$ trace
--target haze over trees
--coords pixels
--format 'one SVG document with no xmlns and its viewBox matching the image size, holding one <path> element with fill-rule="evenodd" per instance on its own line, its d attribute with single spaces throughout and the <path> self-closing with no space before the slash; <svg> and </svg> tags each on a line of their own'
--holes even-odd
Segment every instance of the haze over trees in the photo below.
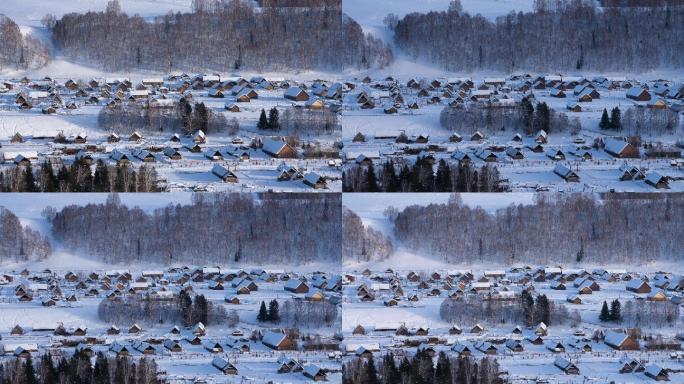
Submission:
<svg viewBox="0 0 684 384">
<path fill-rule="evenodd" d="M 511 13 L 491 21 L 480 15 L 471 15 L 461 11 L 457 5 L 443 12 L 412 13 L 395 22 L 394 33 L 396 44 L 412 57 L 435 63 L 449 71 L 467 71 L 479 69 L 499 70 L 509 72 L 530 70 L 545 71 L 587 70 L 604 71 L 642 71 L 652 69 L 684 67 L 684 56 L 678 53 L 684 51 L 684 33 L 679 26 L 684 25 L 684 7 L 619 7 L 597 8 L 592 0 L 553 1 L 538 0 L 535 11 L 526 13 Z"/>
<path fill-rule="evenodd" d="M 62 54 L 71 59 L 99 66 L 106 70 L 150 69 L 155 70 L 216 70 L 221 71 L 310 69 L 339 70 L 347 68 L 360 69 L 383 66 L 391 62 L 391 51 L 380 40 L 365 34 L 354 20 L 343 15 L 339 6 L 288 7 L 274 6 L 256 9 L 251 0 L 226 0 L 218 1 L 194 0 L 192 13 L 169 13 L 149 21 L 137 15 L 130 16 L 123 12 L 117 1 L 111 1 L 104 12 L 69 13 L 53 23 L 53 39 Z"/>
<path fill-rule="evenodd" d="M 98 115 L 98 125 L 103 129 L 121 134 L 129 134 L 135 131 L 144 133 L 179 132 L 190 134 L 201 130 L 207 134 L 225 131 L 236 131 L 240 128 L 237 119 L 233 118 L 229 123 L 223 114 L 214 112 L 211 108 L 207 108 L 204 103 L 191 103 L 182 98 L 175 108 L 169 109 L 150 108 L 136 103 L 129 103 L 125 105 L 105 106 L 101 109 Z"/>
<path fill-rule="evenodd" d="M 0 70 L 7 69 L 25 69 L 41 67 L 47 64 L 50 58 L 50 52 L 47 46 L 39 40 L 29 35 L 24 35 L 17 24 L 7 16 L 0 14 Z"/>
<path fill-rule="evenodd" d="M 490 214 L 482 208 L 465 206 L 456 195 L 448 204 L 433 204 L 426 206 L 410 206 L 399 212 L 394 222 L 396 239 L 409 248 L 446 262 L 463 263 L 488 262 L 507 264 L 520 263 L 540 264 L 557 263 L 644 263 L 658 260 L 681 261 L 682 255 L 678 239 L 684 237 L 684 225 L 678 218 L 678 212 L 684 211 L 684 196 L 669 194 L 665 196 L 630 194 L 608 194 L 597 200 L 594 195 L 576 193 L 568 195 L 538 194 L 533 205 L 513 205 Z"/>
<path fill-rule="evenodd" d="M 516 108 L 493 108 L 477 103 L 469 103 L 465 105 L 445 106 L 440 115 L 440 125 L 450 131 L 464 135 L 469 135 L 479 131 L 486 134 L 493 134 L 508 130 L 515 132 L 521 132 L 532 134 L 542 130 L 548 133 L 552 133 L 582 129 L 577 119 L 570 120 L 566 114 L 548 107 L 546 103 L 540 103 L 535 106 L 528 99 L 524 99 Z"/>
<path fill-rule="evenodd" d="M 20 262 L 41 260 L 47 258 L 51 252 L 51 247 L 48 239 L 36 231 L 28 227 L 23 227 L 19 219 L 14 213 L 0 205 L 0 262 Z"/>
<path fill-rule="evenodd" d="M 53 215 L 51 220 L 54 236 L 73 252 L 82 252 L 109 263 L 154 262 L 167 265 L 180 262 L 191 264 L 215 263 L 222 265 L 273 263 L 273 265 L 304 264 L 314 262 L 340 263 L 341 223 L 341 196 L 337 194 L 268 194 L 256 195 L 237 193 L 194 195 L 192 205 L 172 205 L 150 212 L 122 205 L 114 194 L 105 204 L 90 204 L 83 206 L 68 206 Z"/>
<path fill-rule="evenodd" d="M 374 260 L 383 260 L 391 256 L 393 252 L 393 248 L 391 240 L 380 232 L 369 226 L 364 226 L 361 218 L 352 211 L 343 206 L 342 219 L 342 257 L 346 260 L 352 260 L 358 262 L 362 262 Z"/>
</svg>

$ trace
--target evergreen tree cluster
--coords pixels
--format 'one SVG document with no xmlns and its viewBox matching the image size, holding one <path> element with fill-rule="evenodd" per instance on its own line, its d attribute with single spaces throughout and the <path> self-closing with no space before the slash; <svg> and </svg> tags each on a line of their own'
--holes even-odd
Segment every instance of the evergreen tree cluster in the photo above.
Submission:
<svg viewBox="0 0 684 384">
<path fill-rule="evenodd" d="M 0 383 L 43 384 L 77 383 L 86 384 L 124 384 L 128 383 L 147 384 L 160 384 L 156 362 L 143 357 L 138 360 L 125 357 L 109 358 L 102 352 L 98 352 L 94 359 L 94 363 L 85 351 L 76 351 L 72 356 L 54 356 L 48 353 L 41 356 L 39 361 L 35 363 L 30 355 L 27 359 L 16 358 L 0 362 Z"/>
<path fill-rule="evenodd" d="M 278 300 L 274 299 L 269 302 L 268 309 L 264 301 L 262 301 L 257 318 L 258 322 L 269 322 L 278 323 L 280 320 L 279 309 L 279 305 Z"/>
<path fill-rule="evenodd" d="M 155 168 L 144 164 L 137 168 L 126 165 L 108 165 L 101 159 L 97 160 L 94 171 L 83 159 L 77 159 L 71 165 L 61 164 L 55 173 L 55 166 L 47 160 L 41 164 L 40 168 L 36 175 L 31 164 L 25 166 L 19 165 L 8 169 L 0 170 L 0 192 L 160 192 L 158 177 Z"/>
<path fill-rule="evenodd" d="M 386 161 L 378 172 L 374 164 L 360 165 L 355 164 L 347 167 L 343 172 L 343 192 L 502 192 L 498 169 L 487 164 L 477 168 L 468 162 L 459 162 L 449 163 L 443 159 L 438 160 L 435 172 L 434 161 L 426 157 L 418 156 L 416 160 L 412 165 L 404 164 L 397 174 L 397 167 L 392 160 Z"/>
<path fill-rule="evenodd" d="M 397 359 L 391 352 L 383 356 L 381 363 L 376 365 L 373 357 L 355 359 L 343 364 L 342 371 L 343 375 L 342 384 L 388 384 L 403 383 L 432 384 L 493 384 L 499 382 L 499 365 L 495 359 L 485 357 L 479 360 L 468 357 L 449 357 L 443 351 L 433 358 L 427 351 L 420 349 L 413 357 L 404 356 L 397 365 Z"/>
<path fill-rule="evenodd" d="M 276 131 L 280 130 L 279 113 L 278 108 L 274 107 L 269 110 L 267 118 L 267 115 L 265 109 L 262 109 L 257 125 L 257 128 L 264 130 L 271 130 Z"/>
<path fill-rule="evenodd" d="M 608 303 L 604 300 L 599 316 L 599 320 L 603 322 L 622 322 L 621 305 L 620 300 L 616 299 L 610 303 L 610 309 Z"/>
<path fill-rule="evenodd" d="M 537 103 L 535 109 L 535 105 L 529 98 L 524 97 L 516 108 L 493 108 L 478 102 L 469 102 L 464 105 L 460 104 L 444 106 L 440 114 L 440 125 L 449 131 L 464 135 L 470 135 L 478 131 L 484 134 L 499 134 L 503 131 L 522 132 L 526 134 L 534 134 L 542 129 L 547 133 L 573 131 L 580 129 L 581 125 L 578 119 L 570 119 L 565 113 L 559 112 L 551 108 L 544 102 Z M 408 140 L 408 137 L 404 134 L 401 140 Z"/>
<path fill-rule="evenodd" d="M 113 324 L 128 324 L 137 323 L 142 325 L 153 326 L 159 324 L 180 324 L 187 327 L 192 326 L 200 322 L 206 326 L 215 324 L 236 323 L 234 312 L 229 314 L 222 305 L 214 305 L 203 295 L 197 295 L 193 298 L 183 289 L 174 301 L 168 300 L 154 300 L 142 295 L 128 295 L 112 299 L 106 298 L 101 301 L 98 307 L 98 316 L 102 321 Z"/>
<path fill-rule="evenodd" d="M 202 102 L 194 104 L 183 96 L 173 109 L 154 108 L 135 102 L 122 103 L 111 106 L 107 105 L 103 106 L 98 114 L 98 126 L 104 130 L 125 134 L 130 134 L 136 131 L 143 133 L 180 132 L 185 135 L 193 134 L 201 129 L 206 134 L 217 132 L 230 132 L 239 129 L 239 122 L 234 118 L 229 122 L 222 113 L 216 113 Z"/>
<path fill-rule="evenodd" d="M 622 129 L 621 114 L 621 110 L 616 105 L 611 111 L 610 118 L 608 112 L 606 108 L 604 108 L 601 119 L 598 126 L 602 129 L 611 129 L 621 131 Z"/>
</svg>

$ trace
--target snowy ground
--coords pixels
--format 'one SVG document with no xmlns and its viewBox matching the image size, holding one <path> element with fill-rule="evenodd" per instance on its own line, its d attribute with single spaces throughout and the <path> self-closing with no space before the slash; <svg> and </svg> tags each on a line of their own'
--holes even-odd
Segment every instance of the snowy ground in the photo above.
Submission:
<svg viewBox="0 0 684 384">
<path fill-rule="evenodd" d="M 642 350 L 636 351 L 615 351 L 601 341 L 590 340 L 595 330 L 617 326 L 599 322 L 598 316 L 603 301 L 617 299 L 623 300 L 643 296 L 626 291 L 624 282 L 610 283 L 597 279 L 602 288 L 590 295 L 582 295 L 583 304 L 575 305 L 566 303 L 566 296 L 577 292 L 570 282 L 566 291 L 551 290 L 548 283 L 533 283 L 536 294 L 546 294 L 554 303 L 567 305 L 569 310 L 578 310 L 582 321 L 575 327 L 559 325 L 549 327 L 548 335 L 542 337 L 545 342 L 561 342 L 567 346 L 564 352 L 552 352 L 543 345 L 534 345 L 525 338 L 534 336 L 534 328 L 522 327 L 522 334 L 516 334 L 512 332 L 516 324 L 483 324 L 485 332 L 473 333 L 469 329 L 476 324 L 454 324 L 464 329 L 461 335 L 450 335 L 449 328 L 454 325 L 440 318 L 440 306 L 450 292 L 443 289 L 437 297 L 427 293 L 434 287 L 441 288 L 447 274 L 452 275 L 460 271 L 471 271 L 478 279 L 486 269 L 470 266 L 463 270 L 452 265 L 439 269 L 415 259 L 413 264 L 394 266 L 393 270 L 404 292 L 396 306 L 388 307 L 382 301 L 394 296 L 391 290 L 384 290 L 376 283 L 383 282 L 390 275 L 383 271 L 384 266 L 376 265 L 369 276 L 362 275 L 359 269 L 348 269 L 347 276 L 353 276 L 356 280 L 345 285 L 344 294 L 342 329 L 345 336 L 345 345 L 373 349 L 376 345 L 380 348 L 376 355 L 392 351 L 395 356 L 410 355 L 416 352 L 416 345 L 424 343 L 435 350 L 455 354 L 451 349 L 455 344 L 466 344 L 473 352 L 473 356 L 480 358 L 486 355 L 473 347 L 476 342 L 487 341 L 495 345 L 498 352 L 494 355 L 508 379 L 514 383 L 532 382 L 543 379 L 553 383 L 573 383 L 646 382 L 650 380 L 642 373 L 618 374 L 620 357 L 627 356 L 639 359 L 648 364 L 657 364 L 664 368 L 671 369 L 670 378 L 673 382 L 683 382 L 684 357 L 673 359 L 668 351 L 659 352 Z M 552 364 L 557 355 L 573 361 L 580 369 L 580 376 L 567 376 Z M 431 273 L 437 271 L 441 273 L 441 279 L 430 281 L 431 288 L 421 290 L 416 284 L 405 279 L 409 270 L 420 274 L 423 281 L 427 281 Z M 643 334 L 659 334 L 669 338 L 680 332 L 679 328 L 656 328 L 642 327 Z M 372 289 L 375 285 L 375 301 L 362 302 L 357 295 L 357 288 L 364 284 Z M 583 351 L 566 343 L 572 337 L 579 337 L 591 346 L 591 351 Z M 508 339 L 520 340 L 524 348 L 524 352 L 513 352 L 502 343 Z M 394 330 L 403 325 L 409 330 L 411 336 L 396 336 Z M 515 291 L 521 288 L 517 284 L 499 283 L 497 289 L 505 288 Z M 357 325 L 363 326 L 366 331 L 365 335 L 351 334 Z M 428 336 L 413 335 L 418 328 L 430 329 Z M 418 300 L 413 302 L 406 299 L 411 294 L 418 294 Z"/>
<path fill-rule="evenodd" d="M 34 300 L 20 303 L 14 293 L 14 287 L 21 283 L 29 285 L 28 280 L 9 270 L 3 270 L 0 275 L 9 274 L 15 278 L 14 282 L 0 286 L 0 333 L 2 337 L 1 345 L 16 345 L 37 344 L 40 353 L 49 350 L 53 353 L 73 353 L 73 347 L 61 346 L 62 341 L 82 342 L 89 345 L 95 352 L 100 351 L 112 355 L 108 348 L 115 342 L 130 345 L 136 341 L 147 341 L 154 346 L 155 352 L 152 356 L 168 379 L 179 380 L 191 380 L 197 376 L 218 383 L 228 383 L 249 381 L 257 383 L 276 382 L 306 382 L 311 381 L 299 372 L 278 374 L 278 358 L 284 355 L 297 359 L 303 364 L 314 364 L 329 370 L 328 381 L 334 383 L 341 382 L 340 364 L 325 351 L 275 351 L 265 346 L 259 341 L 252 341 L 248 339 L 254 330 L 274 328 L 278 326 L 261 324 L 255 319 L 261 302 L 276 299 L 280 302 L 298 297 L 302 300 L 304 295 L 289 293 L 283 289 L 284 283 L 279 281 L 271 283 L 254 278 L 260 289 L 247 295 L 239 295 L 240 304 L 224 303 L 224 297 L 236 296 L 235 291 L 228 282 L 226 290 L 209 290 L 206 282 L 199 283 L 191 282 L 196 293 L 205 295 L 214 305 L 224 306 L 227 311 L 236 311 L 240 319 L 237 326 L 230 328 L 220 324 L 207 326 L 207 335 L 201 337 L 204 342 L 215 341 L 223 345 L 224 351 L 219 353 L 211 353 L 201 345 L 193 345 L 183 338 L 193 332 L 181 327 L 181 335 L 173 335 L 169 332 L 175 324 L 159 324 L 143 326 L 143 333 L 129 334 L 126 330 L 133 324 L 115 324 L 122 329 L 121 335 L 113 336 L 106 333 L 111 325 L 99 319 L 97 308 L 107 292 L 102 292 L 94 296 L 84 290 L 75 288 L 75 282 L 69 282 L 61 278 L 68 270 L 84 276 L 94 271 L 103 276 L 109 270 L 96 268 L 88 269 L 84 264 L 79 270 L 62 267 L 53 271 L 64 294 L 74 293 L 79 299 L 75 302 L 59 301 L 55 307 L 41 306 L 41 299 L 49 296 L 46 292 L 34 291 Z M 238 376 L 225 376 L 211 365 L 211 361 L 217 355 L 233 363 L 238 370 Z M 47 329 L 53 329 L 60 323 L 68 330 L 83 326 L 87 328 L 87 336 L 54 336 L 51 331 L 41 331 Z M 318 335 L 327 338 L 339 331 L 339 325 L 326 328 L 301 328 L 301 334 Z M 152 340 L 164 340 L 168 338 L 179 340 L 182 352 L 171 352 Z M 249 351 L 235 350 L 230 345 L 230 340 L 237 340 L 249 346 Z M 157 290 L 163 286 L 172 290 L 177 289 L 174 283 L 168 286 L 154 280 L 150 290 Z M 9 335 L 9 330 L 19 324 L 25 331 L 25 335 Z M 144 355 L 134 349 L 132 354 L 136 359 Z M 123 269 L 131 271 L 134 276 L 139 276 L 141 270 Z M 31 277 L 46 276 L 36 271 Z M 243 336 L 237 336 L 238 330 Z"/>
</svg>

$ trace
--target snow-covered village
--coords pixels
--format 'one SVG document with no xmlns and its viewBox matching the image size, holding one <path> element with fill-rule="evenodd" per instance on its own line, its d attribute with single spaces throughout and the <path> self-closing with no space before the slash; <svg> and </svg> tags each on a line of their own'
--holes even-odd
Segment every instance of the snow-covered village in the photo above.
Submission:
<svg viewBox="0 0 684 384">
<path fill-rule="evenodd" d="M 1 0 L 0 5 L 0 384 L 285 384 L 319 382 L 351 384 L 547 384 L 684 383 L 684 261 L 684 1 L 673 0 Z"/>
<path fill-rule="evenodd" d="M 515 193 L 502 200 L 498 194 L 345 194 L 343 200 L 343 289 L 342 320 L 344 375 L 362 382 L 370 374 L 367 361 L 374 361 L 381 377 L 388 382 L 434 377 L 435 382 L 449 376 L 453 382 L 561 383 L 628 383 L 666 380 L 684 382 L 684 319 L 681 308 L 684 297 L 684 271 L 681 264 L 681 245 L 669 246 L 672 230 L 680 235 L 682 227 L 672 215 L 658 230 L 638 232 L 643 222 L 608 229 L 603 222 L 632 210 L 637 216 L 650 209 L 665 209 L 656 215 L 661 219 L 681 210 L 682 197 L 660 200 L 638 195 L 624 197 L 593 195 L 550 196 L 546 194 Z M 644 222 L 651 222 L 651 214 L 642 215 Z M 652 248 L 650 241 L 667 243 Z M 638 236 L 637 242 L 624 239 Z M 493 225 L 492 217 L 502 218 Z M 558 215 L 567 219 L 553 220 Z"/>
<path fill-rule="evenodd" d="M 214 383 L 341 381 L 340 338 L 342 276 L 335 269 L 339 266 L 339 223 L 333 212 L 339 212 L 339 194 L 295 198 L 294 195 L 254 196 L 244 194 L 170 194 L 163 198 L 155 194 L 108 196 L 106 194 L 65 195 L 48 198 L 40 207 L 26 195 L 1 194 L 0 206 L 9 207 L 8 201 L 14 201 L 13 208 L 0 208 L 0 375 L 9 381 L 16 366 L 6 363 L 18 360 L 40 362 L 41 382 L 75 380 L 77 376 L 62 371 L 65 366 L 81 367 L 91 359 L 95 365 L 79 375 L 93 374 L 97 383 L 106 376 L 117 382 L 169 382 L 169 383 L 214 382 Z M 218 217 L 231 205 L 237 211 L 234 216 L 263 234 L 257 237 L 268 236 L 259 222 L 267 219 L 266 212 L 290 211 L 290 220 L 298 224 L 278 229 L 283 236 L 271 236 L 271 239 L 255 240 L 247 237 L 240 241 L 242 228 L 232 232 L 218 224 Z M 133 214 L 142 225 L 133 233 L 117 230 L 99 233 L 99 239 L 74 247 L 77 242 L 67 239 L 81 230 L 66 223 L 72 221 L 68 216 L 90 217 L 93 222 L 81 223 L 92 228 L 93 222 L 128 222 Z M 173 221 L 179 215 L 190 221 L 214 216 L 215 229 L 188 230 L 184 224 L 174 230 L 158 221 L 159 226 L 168 228 L 156 235 L 163 241 L 155 244 L 155 236 L 143 230 L 164 217 Z M 298 226 L 308 226 L 302 214 L 317 220 L 320 230 L 309 231 L 309 235 L 295 236 Z M 159 245 L 186 232 L 196 239 L 178 240 L 188 244 L 170 247 Z M 309 235 L 314 235 L 323 241 L 326 235 L 328 246 L 319 245 L 315 251 L 297 242 L 311 242 Z M 220 245 L 217 232 L 240 245 Z M 156 262 L 152 248 L 164 248 Z M 209 249 L 199 243 L 216 238 Z M 134 263 L 130 257 L 140 252 L 144 255 Z M 216 250 L 214 257 L 203 256 L 208 249 Z M 17 235 L 22 249 L 16 253 Z M 49 369 L 54 379 L 49 379 L 44 370 Z M 289 260 L 298 260 L 296 269 Z M 133 251 L 126 244 L 136 244 Z"/>
</svg>

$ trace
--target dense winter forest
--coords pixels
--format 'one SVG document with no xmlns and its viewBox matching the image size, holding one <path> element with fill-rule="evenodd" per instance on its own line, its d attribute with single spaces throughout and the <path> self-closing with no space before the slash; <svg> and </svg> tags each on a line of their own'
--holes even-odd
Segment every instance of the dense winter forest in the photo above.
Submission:
<svg viewBox="0 0 684 384">
<path fill-rule="evenodd" d="M 680 6 L 662 7 L 619 7 L 597 8 L 593 0 L 573 0 L 569 1 L 537 0 L 535 11 L 527 13 L 511 13 L 492 22 L 479 14 L 474 16 L 462 11 L 461 1 L 455 0 L 446 12 L 410 13 L 400 20 L 392 16 L 386 18 L 393 29 L 397 45 L 413 57 L 435 63 L 447 70 L 456 71 L 483 69 L 499 70 L 511 72 L 525 70 L 555 71 L 559 70 L 638 71 L 660 68 L 680 68 L 684 66 L 684 56 L 678 53 L 684 51 L 684 30 L 678 26 L 684 25 L 684 8 Z"/>
<path fill-rule="evenodd" d="M 278 322 L 281 326 L 299 328 L 316 328 L 327 327 L 331 328 L 337 323 L 339 328 L 337 306 L 327 301 L 286 300 L 282 304 L 279 314 L 279 320 Z"/>
<path fill-rule="evenodd" d="M 193 11 L 189 13 L 169 13 L 149 21 L 137 15 L 129 16 L 121 10 L 118 1 L 109 2 L 104 12 L 73 13 L 65 15 L 59 20 L 47 16 L 46 23 L 52 29 L 54 42 L 65 56 L 78 61 L 98 65 L 107 70 L 149 69 L 154 70 L 214 70 L 225 71 L 250 69 L 255 70 L 321 69 L 325 70 L 358 69 L 384 66 L 391 61 L 391 51 L 379 40 L 365 34 L 355 21 L 343 15 L 339 7 L 271 7 L 256 9 L 250 0 L 225 0 L 219 1 L 193 0 Z"/>
<path fill-rule="evenodd" d="M 51 252 L 51 248 L 49 240 L 37 232 L 28 227 L 23 227 L 18 217 L 9 210 L 0 205 L 0 262 L 23 262 L 43 259 L 49 256 Z"/>
<path fill-rule="evenodd" d="M 508 130 L 516 132 L 523 132 L 529 134 L 535 133 L 542 129 L 548 133 L 553 133 L 566 131 L 575 134 L 580 131 L 581 125 L 578 119 L 570 120 L 566 114 L 549 108 L 547 104 L 542 102 L 535 107 L 526 97 L 516 108 L 491 108 L 478 103 L 470 103 L 466 105 L 445 106 L 440 115 L 440 125 L 450 131 L 463 135 L 469 135 L 479 131 L 485 134 L 494 134 Z"/>
<path fill-rule="evenodd" d="M 101 159 L 97 161 L 94 170 L 84 161 L 79 159 L 73 162 L 68 167 L 65 163 L 55 164 L 45 161 L 35 173 L 31 164 L 21 165 L 0 170 L 0 192 L 160 192 L 157 171 L 149 165 L 142 165 L 138 167 L 121 165 L 114 166 L 105 164 Z"/>
<path fill-rule="evenodd" d="M 394 225 L 397 239 L 413 250 L 437 257 L 446 262 L 527 263 L 531 264 L 566 263 L 642 263 L 658 260 L 683 261 L 679 239 L 684 238 L 684 225 L 679 217 L 684 208 L 684 194 L 653 195 L 611 194 L 604 195 L 602 200 L 592 195 L 576 193 L 568 195 L 538 194 L 533 205 L 511 205 L 492 214 L 480 208 L 474 208 L 463 204 L 458 195 L 454 195 L 447 204 L 434 204 L 426 206 L 411 206 L 398 213 Z"/>
<path fill-rule="evenodd" d="M 127 383 L 148 384 L 159 384 L 156 362 L 143 357 L 138 360 L 126 357 L 106 357 L 104 353 L 100 352 L 95 356 L 94 363 L 86 352 L 77 352 L 70 356 L 53 356 L 48 353 L 41 356 L 36 364 L 31 357 L 9 359 L 0 363 L 0 382 L 11 384 L 19 383 L 24 384 L 33 384 L 37 383 L 46 384 L 72 383 L 91 384 L 123 384 Z"/>
<path fill-rule="evenodd" d="M 386 161 L 378 171 L 373 164 L 348 166 L 343 172 L 342 178 L 343 186 L 343 192 L 502 192 L 498 169 L 490 165 L 484 165 L 479 168 L 468 162 L 448 162 L 441 158 L 435 167 L 434 160 L 419 155 L 413 165 L 403 164 L 397 173 L 397 167 L 392 160 Z"/>
<path fill-rule="evenodd" d="M 319 110 L 314 110 L 297 107 L 289 107 L 283 111 L 279 118 L 279 124 L 277 129 L 283 134 L 302 136 L 309 136 L 337 134 L 341 134 L 341 124 L 338 114 L 333 112 L 326 108 Z"/>
<path fill-rule="evenodd" d="M 363 262 L 373 260 L 382 260 L 387 258 L 393 254 L 393 246 L 391 240 L 380 232 L 369 226 L 364 226 L 360 217 L 350 210 L 343 206 L 342 219 L 342 257 L 346 260 L 358 262 Z"/>
<path fill-rule="evenodd" d="M 54 236 L 73 252 L 83 252 L 110 263 L 156 262 L 168 265 L 180 262 L 195 264 L 217 263 L 221 265 L 270 263 L 274 265 L 302 265 L 308 263 L 340 263 L 341 223 L 341 196 L 337 194 L 267 194 L 257 195 L 235 193 L 194 195 L 192 205 L 172 205 L 148 213 L 139 208 L 131 208 L 121 204 L 117 195 L 110 196 L 105 204 L 91 204 L 83 206 L 68 206 L 58 212 L 50 213 Z"/>
<path fill-rule="evenodd" d="M 436 363 L 427 351 L 419 349 L 417 353 L 411 357 L 404 356 L 397 366 L 397 358 L 391 352 L 383 357 L 382 362 L 376 365 L 373 357 L 365 358 L 356 358 L 343 365 L 343 384 L 400 384 L 417 383 L 448 384 L 492 384 L 500 382 L 498 362 L 494 358 L 485 357 L 480 360 L 468 357 L 449 357 L 443 350 L 436 358 Z"/>
<path fill-rule="evenodd" d="M 483 301 L 481 297 L 458 299 L 446 298 L 440 306 L 440 315 L 441 319 L 453 324 L 481 324 L 495 326 L 506 325 L 512 325 L 511 329 L 516 326 L 522 324 L 533 327 L 543 321 L 546 325 L 569 325 L 574 328 L 581 322 L 580 313 L 576 310 L 570 313 L 564 305 L 556 305 L 544 295 L 540 295 L 535 298 L 524 290 L 520 297 L 515 300 L 508 301 L 490 300 Z"/>
<path fill-rule="evenodd" d="M 0 70 L 9 69 L 25 69 L 39 67 L 46 65 L 49 61 L 50 57 L 50 52 L 47 46 L 40 41 L 29 35 L 23 35 L 18 25 L 11 19 L 0 13 Z"/>
<path fill-rule="evenodd" d="M 239 130 L 239 124 L 234 117 L 229 123 L 223 114 L 214 112 L 203 103 L 197 103 L 193 104 L 182 97 L 174 109 L 168 109 L 151 108 L 135 103 L 130 103 L 125 105 L 105 106 L 101 109 L 98 115 L 98 125 L 103 129 L 121 134 L 130 134 L 136 131 L 144 133 L 175 132 L 181 132 L 185 134 L 191 134 L 201 130 L 207 134 L 218 132 L 226 132 L 233 134 Z"/>
</svg>

